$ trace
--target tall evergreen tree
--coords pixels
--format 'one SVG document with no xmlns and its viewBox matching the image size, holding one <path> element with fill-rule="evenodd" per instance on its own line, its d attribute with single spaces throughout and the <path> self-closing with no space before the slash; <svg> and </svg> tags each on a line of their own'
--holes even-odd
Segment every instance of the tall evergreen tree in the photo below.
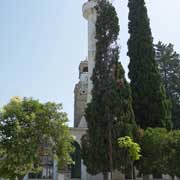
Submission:
<svg viewBox="0 0 180 180">
<path fill-rule="evenodd" d="M 131 84 L 133 103 L 133 108 L 135 115 L 136 122 L 143 128 L 152 127 L 165 127 L 169 129 L 171 128 L 171 105 L 169 101 L 166 96 L 165 89 L 162 84 L 160 74 L 157 66 L 155 60 L 155 55 L 153 45 L 153 40 L 150 27 L 149 19 L 147 13 L 147 9 L 144 0 L 129 0 L 128 4 L 129 10 L 129 31 L 130 37 L 128 41 L 128 56 L 130 57 L 129 72 L 129 77 L 131 81 L 130 86 Z"/>
<path fill-rule="evenodd" d="M 160 70 L 161 77 L 166 90 L 167 96 L 171 99 L 172 103 L 172 121 L 175 129 L 180 128 L 180 55 L 177 53 L 176 53 L 172 44 L 163 44 L 162 42 L 158 42 L 155 46 L 156 54 L 156 61 Z"/>
<path fill-rule="evenodd" d="M 92 101 L 88 105 L 86 111 L 86 118 L 88 126 L 88 130 L 86 136 L 83 137 L 82 142 L 82 155 L 86 166 L 89 173 L 94 174 L 102 172 L 104 175 L 104 179 L 107 179 L 108 172 L 112 172 L 113 169 L 118 169 L 121 167 L 120 162 L 121 159 L 117 142 L 118 138 L 125 135 L 131 135 L 135 124 L 132 106 L 131 94 L 129 85 L 125 79 L 124 75 L 124 71 L 119 61 L 119 48 L 117 44 L 117 40 L 119 32 L 118 18 L 114 7 L 108 1 L 102 0 L 104 1 L 98 1 L 97 7 L 96 38 L 97 40 L 96 47 L 95 66 L 92 77 L 93 84 L 92 97 Z"/>
</svg>

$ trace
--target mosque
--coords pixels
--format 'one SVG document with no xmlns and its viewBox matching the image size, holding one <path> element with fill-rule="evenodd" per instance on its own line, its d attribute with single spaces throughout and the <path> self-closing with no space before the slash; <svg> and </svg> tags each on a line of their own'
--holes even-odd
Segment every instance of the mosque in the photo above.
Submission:
<svg viewBox="0 0 180 180">
<path fill-rule="evenodd" d="M 61 175 L 67 178 L 67 179 L 82 180 L 103 180 L 103 178 L 102 174 L 99 174 L 95 176 L 88 174 L 79 153 L 80 151 L 81 142 L 81 138 L 86 132 L 87 128 L 87 124 L 84 115 L 86 104 L 90 102 L 92 97 L 91 98 L 91 93 L 93 85 L 91 79 L 91 78 L 95 64 L 96 44 L 95 34 L 96 32 L 96 12 L 95 7 L 97 4 L 97 0 L 88 0 L 88 2 L 84 3 L 82 7 L 83 17 L 87 20 L 88 24 L 88 58 L 85 60 L 80 62 L 79 69 L 79 82 L 75 85 L 74 94 L 74 128 L 71 128 L 71 134 L 75 136 L 76 138 L 76 142 L 75 144 L 76 150 L 74 158 L 75 163 L 74 167 L 72 167 L 69 173 L 69 175 L 63 175 L 65 174 Z M 113 178 L 114 180 L 118 180 L 123 179 L 123 175 L 118 172 L 114 172 L 113 174 Z"/>
<path fill-rule="evenodd" d="M 65 169 L 58 171 L 56 161 L 51 159 L 47 156 L 43 156 L 43 171 L 39 174 L 30 174 L 25 177 L 24 180 L 40 180 L 44 179 L 49 180 L 103 180 L 102 173 L 95 176 L 90 175 L 87 171 L 80 154 L 81 154 L 81 140 L 82 136 L 86 133 L 87 129 L 87 124 L 84 116 L 86 104 L 90 102 L 92 97 L 91 93 L 93 85 L 91 79 L 91 78 L 95 64 L 96 44 L 95 34 L 96 32 L 96 17 L 97 19 L 95 7 L 98 0 L 88 0 L 82 7 L 83 17 L 87 20 L 88 24 L 88 56 L 85 60 L 80 62 L 79 69 L 79 82 L 75 85 L 74 92 L 74 127 L 69 129 L 71 133 L 75 138 L 74 146 L 76 150 L 72 156 L 73 160 L 75 163 L 74 165 Z M 123 180 L 126 178 L 120 172 L 116 171 L 113 174 L 113 180 Z M 167 175 L 162 178 L 166 180 L 171 179 Z M 142 177 L 136 179 L 142 180 Z M 153 180 L 150 176 L 148 179 Z"/>
</svg>

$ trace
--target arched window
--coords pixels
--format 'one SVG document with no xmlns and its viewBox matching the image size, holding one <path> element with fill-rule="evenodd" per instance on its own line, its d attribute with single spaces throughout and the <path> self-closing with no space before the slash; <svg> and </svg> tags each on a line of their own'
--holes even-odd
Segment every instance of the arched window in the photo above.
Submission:
<svg viewBox="0 0 180 180">
<path fill-rule="evenodd" d="M 81 151 L 80 146 L 75 140 L 73 143 L 74 148 L 75 146 L 75 151 L 72 155 L 72 160 L 74 161 L 74 165 L 71 166 L 71 178 L 81 178 Z"/>
<path fill-rule="evenodd" d="M 88 72 L 88 67 L 87 66 L 83 68 L 83 72 Z"/>
</svg>

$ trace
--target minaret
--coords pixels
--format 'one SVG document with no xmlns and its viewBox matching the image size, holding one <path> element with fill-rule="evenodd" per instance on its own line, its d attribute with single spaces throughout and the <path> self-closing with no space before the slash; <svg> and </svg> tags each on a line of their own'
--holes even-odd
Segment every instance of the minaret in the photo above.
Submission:
<svg viewBox="0 0 180 180">
<path fill-rule="evenodd" d="M 88 21 L 88 89 L 87 100 L 88 104 L 90 102 L 92 97 L 91 93 L 93 85 L 91 79 L 93 71 L 95 65 L 95 61 L 96 45 L 96 41 L 95 37 L 96 29 L 95 25 L 96 23 L 96 12 L 95 7 L 97 4 L 97 0 L 88 0 L 83 6 L 83 14 L 84 18 Z"/>
</svg>

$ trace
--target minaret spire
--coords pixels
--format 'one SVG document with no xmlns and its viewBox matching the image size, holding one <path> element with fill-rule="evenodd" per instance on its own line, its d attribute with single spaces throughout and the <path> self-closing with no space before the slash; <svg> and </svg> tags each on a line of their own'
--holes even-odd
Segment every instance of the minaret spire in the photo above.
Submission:
<svg viewBox="0 0 180 180">
<path fill-rule="evenodd" d="M 91 78 L 92 76 L 93 71 L 95 64 L 96 45 L 96 41 L 95 37 L 96 31 L 96 16 L 97 18 L 95 6 L 97 5 L 97 1 L 99 0 L 88 0 L 83 6 L 83 14 L 84 18 L 88 21 L 88 87 L 87 102 L 89 103 L 91 101 L 92 97 L 91 93 L 93 86 Z"/>
</svg>

